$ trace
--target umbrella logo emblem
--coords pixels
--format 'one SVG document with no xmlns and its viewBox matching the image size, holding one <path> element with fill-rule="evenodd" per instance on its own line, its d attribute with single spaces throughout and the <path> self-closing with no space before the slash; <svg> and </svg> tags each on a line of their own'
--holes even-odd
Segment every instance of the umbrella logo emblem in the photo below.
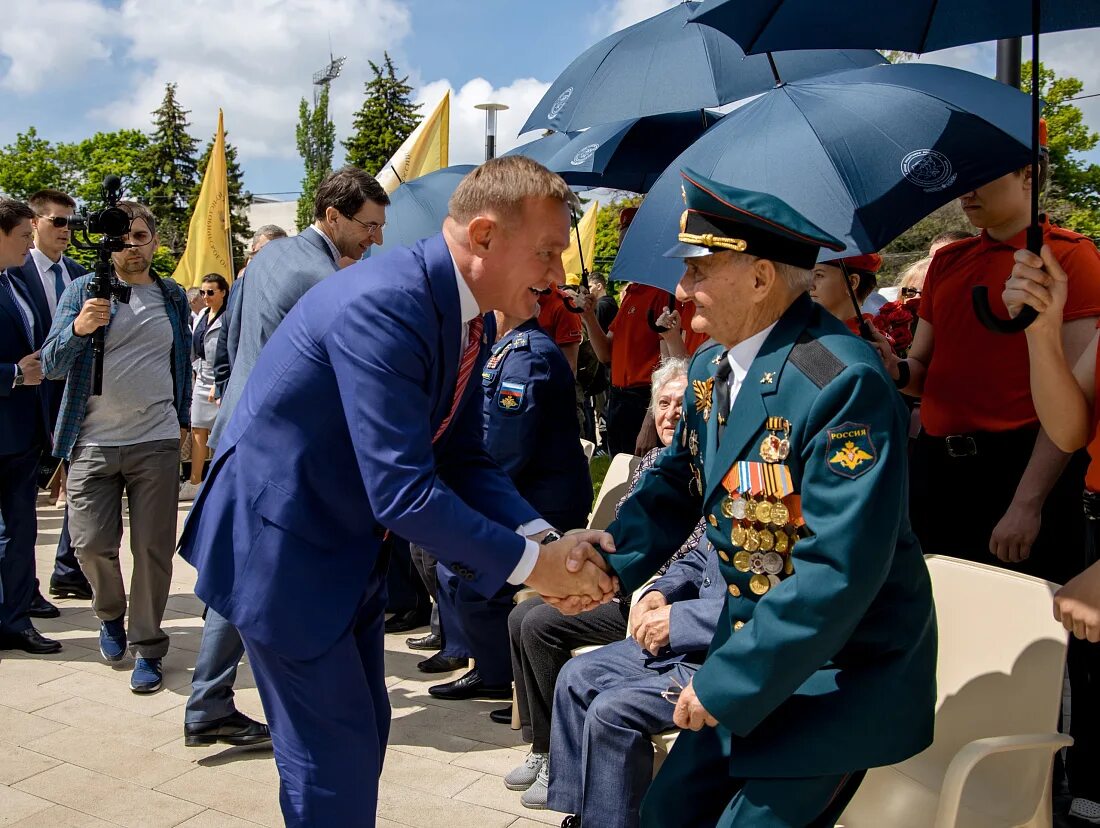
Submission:
<svg viewBox="0 0 1100 828">
<path fill-rule="evenodd" d="M 930 149 L 915 150 L 905 156 L 901 163 L 901 172 L 906 179 L 929 194 L 944 190 L 953 184 L 957 177 L 949 158 L 940 152 Z"/>
<path fill-rule="evenodd" d="M 592 157 L 601 145 L 597 143 L 595 144 L 590 144 L 584 147 L 576 153 L 571 162 L 571 166 L 579 166 L 583 164 Z"/>
<path fill-rule="evenodd" d="M 569 87 L 561 93 L 552 105 L 549 111 L 549 119 L 557 118 L 570 98 L 573 92 L 573 87 Z"/>
</svg>

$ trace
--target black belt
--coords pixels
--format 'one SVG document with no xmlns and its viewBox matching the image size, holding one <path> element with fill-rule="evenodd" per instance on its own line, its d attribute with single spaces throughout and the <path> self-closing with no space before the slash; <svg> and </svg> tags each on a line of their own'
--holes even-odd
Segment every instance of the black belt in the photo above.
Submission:
<svg viewBox="0 0 1100 828">
<path fill-rule="evenodd" d="M 943 436 L 934 436 L 922 431 L 918 438 L 920 442 L 940 448 L 948 457 L 955 459 L 988 455 L 999 455 L 1005 452 L 1025 448 L 1030 452 L 1038 433 L 1038 429 L 1030 427 L 1001 432 L 977 432 Z"/>
</svg>

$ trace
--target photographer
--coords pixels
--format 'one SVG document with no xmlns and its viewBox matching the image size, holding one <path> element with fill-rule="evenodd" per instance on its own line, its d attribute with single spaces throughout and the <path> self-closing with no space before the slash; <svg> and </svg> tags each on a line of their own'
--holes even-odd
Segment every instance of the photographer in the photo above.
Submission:
<svg viewBox="0 0 1100 828">
<path fill-rule="evenodd" d="M 50 379 L 67 379 L 56 428 L 54 454 L 69 460 L 68 497 L 72 543 L 93 591 L 93 608 L 101 623 L 100 652 L 107 661 L 121 661 L 129 643 L 137 655 L 130 688 L 137 693 L 155 692 L 161 685 L 161 660 L 168 648 L 168 637 L 161 626 L 171 579 L 177 513 L 179 442 L 190 421 L 191 386 L 189 308 L 183 288 L 149 271 L 157 243 L 154 217 L 146 207 L 126 200 L 117 204 L 131 218 L 124 249 L 111 255 L 115 275 L 130 288 L 129 302 L 90 297 L 91 275 L 76 280 L 64 291 L 42 353 L 43 369 Z M 119 560 L 121 533 L 121 499 L 124 488 L 129 498 L 131 551 L 134 559 L 128 636 L 124 620 L 128 601 Z M 105 326 L 102 395 L 92 396 L 93 332 Z"/>
</svg>

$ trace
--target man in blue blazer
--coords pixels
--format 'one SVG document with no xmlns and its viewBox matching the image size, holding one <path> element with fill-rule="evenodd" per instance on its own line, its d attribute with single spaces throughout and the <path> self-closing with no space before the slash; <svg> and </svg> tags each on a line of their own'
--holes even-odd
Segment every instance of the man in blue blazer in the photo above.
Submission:
<svg viewBox="0 0 1100 828">
<path fill-rule="evenodd" d="M 36 476 L 41 452 L 49 447 L 48 403 L 40 391 L 43 374 L 39 353 L 48 325 L 23 284 L 0 271 L 0 649 L 17 649 L 37 655 L 60 651 L 61 645 L 38 634 L 28 613 L 35 590 Z M 33 211 L 24 203 L 0 197 L 0 268 L 18 267 L 31 245 Z"/>
<path fill-rule="evenodd" d="M 58 190 L 45 189 L 31 195 L 27 202 L 36 215 L 33 221 L 34 245 L 20 267 L 11 268 L 8 275 L 22 281 L 48 328 L 52 323 L 60 296 L 71 282 L 88 272 L 83 266 L 64 254 L 70 243 L 71 233 L 68 222 L 75 211 L 76 203 L 69 195 Z M 52 596 L 91 600 L 92 594 L 90 584 L 81 569 L 70 539 L 68 512 L 66 508 L 49 587 Z M 44 380 L 40 391 L 48 402 L 50 430 L 55 428 L 65 384 L 63 380 Z M 59 612 L 36 592 L 32 606 L 32 615 L 39 617 L 56 617 Z"/>
<path fill-rule="evenodd" d="M 195 592 L 241 632 L 270 724 L 281 785 L 283 815 L 289 826 L 372 826 L 390 715 L 382 660 L 386 562 L 379 549 L 388 530 L 426 548 L 485 597 L 506 584 L 526 582 L 571 612 L 611 599 L 615 586 L 585 534 L 556 538 L 485 451 L 477 378 L 492 339 L 490 308 L 523 318 L 535 314 L 537 292 L 564 278 L 559 256 L 569 243 L 569 203 L 574 197 L 565 182 L 528 158 L 508 157 L 488 162 L 470 174 L 453 193 L 442 234 L 352 266 L 324 280 L 296 304 L 259 355 L 180 540 L 183 555 L 199 569 Z"/>
</svg>

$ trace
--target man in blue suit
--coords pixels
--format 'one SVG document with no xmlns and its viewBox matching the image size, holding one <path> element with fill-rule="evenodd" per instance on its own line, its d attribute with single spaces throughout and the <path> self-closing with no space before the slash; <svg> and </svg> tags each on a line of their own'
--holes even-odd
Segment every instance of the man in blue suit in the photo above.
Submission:
<svg viewBox="0 0 1100 828">
<path fill-rule="evenodd" d="M 21 281 L 12 279 L 8 272 L 0 272 L 0 649 L 18 649 L 35 655 L 59 652 L 61 645 L 38 634 L 28 613 L 35 590 L 36 476 L 40 456 L 49 446 L 48 402 L 40 392 L 43 371 L 39 356 L 48 325 Z M 0 197 L 0 268 L 18 268 L 31 246 L 33 212 L 25 203 Z"/>
<path fill-rule="evenodd" d="M 71 236 L 69 221 L 75 211 L 76 203 L 69 195 L 58 190 L 44 189 L 31 195 L 27 201 L 33 212 L 34 246 L 20 267 L 12 268 L 8 275 L 22 280 L 48 328 L 52 323 L 60 297 L 69 283 L 88 272 L 79 263 L 65 255 Z M 57 597 L 92 600 L 91 587 L 80 566 L 71 543 L 68 512 L 66 508 L 49 587 L 50 594 Z M 63 380 L 44 380 L 40 393 L 48 400 L 50 430 L 57 420 L 65 384 Z M 36 592 L 32 607 L 32 617 L 56 617 L 59 612 Z"/>
<path fill-rule="evenodd" d="M 492 595 L 506 583 L 527 583 L 573 612 L 610 599 L 615 587 L 585 535 L 556 538 L 485 451 L 477 375 L 492 338 L 482 314 L 493 308 L 524 319 L 535 313 L 537 292 L 564 278 L 559 257 L 569 242 L 569 203 L 574 197 L 565 182 L 528 158 L 508 157 L 488 162 L 470 174 L 453 193 L 442 234 L 352 266 L 323 281 L 296 304 L 259 355 L 180 540 L 183 555 L 199 569 L 195 593 L 240 630 L 271 727 L 285 819 L 289 826 L 372 826 L 390 717 L 383 662 L 385 560 L 380 551 L 387 530 L 426 548 L 483 595 Z"/>
<path fill-rule="evenodd" d="M 247 268 L 248 278 L 239 277 L 228 299 L 228 356 L 233 368 L 210 439 L 213 446 L 230 419 L 262 348 L 293 306 L 312 287 L 336 271 L 341 256 L 358 256 L 372 244 L 381 242 L 388 196 L 374 178 L 356 167 L 346 167 L 328 175 L 319 185 L 314 200 L 314 224 L 295 237 L 275 236 L 261 246 Z M 213 608 L 208 608 L 185 715 L 185 745 L 200 746 L 221 742 L 236 745 L 254 745 L 269 741 L 268 727 L 235 710 L 233 687 L 237 669 L 245 648 L 235 628 Z M 180 497 L 194 498 L 194 489 Z M 268 233 L 280 230 L 268 225 Z"/>
</svg>

